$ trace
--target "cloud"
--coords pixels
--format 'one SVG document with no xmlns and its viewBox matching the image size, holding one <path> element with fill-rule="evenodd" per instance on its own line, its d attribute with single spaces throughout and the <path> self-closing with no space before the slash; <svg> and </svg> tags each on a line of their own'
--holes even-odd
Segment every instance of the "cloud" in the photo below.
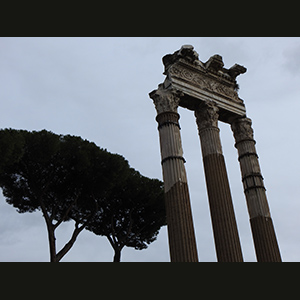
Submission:
<svg viewBox="0 0 300 300">
<path fill-rule="evenodd" d="M 226 69 L 236 63 L 244 65 L 248 72 L 238 77 L 239 95 L 245 102 L 248 116 L 252 119 L 258 153 L 267 190 L 267 194 L 281 250 L 285 261 L 300 260 L 299 247 L 298 196 L 300 192 L 298 182 L 299 161 L 298 156 L 299 143 L 295 135 L 298 129 L 299 94 L 300 38 L 182 37 L 114 38 L 0 38 L 0 77 L 2 85 L 0 92 L 1 105 L 0 116 L 0 128 L 47 129 L 58 133 L 79 135 L 112 152 L 121 154 L 144 175 L 154 178 L 162 178 L 159 144 L 155 108 L 148 94 L 164 80 L 162 57 L 177 50 L 184 44 L 192 44 L 203 62 L 216 53 L 222 55 Z M 180 108 L 181 131 L 194 219 L 200 261 L 216 261 L 199 139 L 193 113 Z M 21 216 L 0 196 L 0 223 L 1 227 L 0 242 L 0 260 L 36 260 L 47 261 L 49 257 L 46 232 L 40 212 Z M 227 124 L 220 124 L 221 136 L 245 261 L 255 261 L 255 257 L 246 204 L 241 181 L 236 149 L 230 128 Z M 65 256 L 65 261 L 111 261 L 113 253 L 107 241 L 84 231 L 72 250 Z M 127 249 L 122 256 L 123 260 L 168 261 L 167 231 L 165 227 L 156 241 L 147 250 L 139 251 Z M 72 225 L 70 222 L 60 233 L 60 240 L 64 242 Z"/>
<path fill-rule="evenodd" d="M 283 59 L 281 65 L 283 69 L 284 70 L 290 73 L 290 75 L 295 76 L 299 76 L 300 74 L 300 59 L 299 55 L 300 51 L 300 39 L 298 38 L 297 40 L 293 41 L 293 43 L 292 44 L 287 46 L 283 51 L 282 56 L 283 54 Z"/>
</svg>

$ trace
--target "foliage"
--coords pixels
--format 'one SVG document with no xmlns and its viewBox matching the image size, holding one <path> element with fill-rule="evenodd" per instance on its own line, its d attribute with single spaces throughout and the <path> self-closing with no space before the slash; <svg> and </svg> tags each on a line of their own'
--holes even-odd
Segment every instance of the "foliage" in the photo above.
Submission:
<svg viewBox="0 0 300 300">
<path fill-rule="evenodd" d="M 20 130 L 7 129 L 5 130 L 0 130 L 0 158 L 1 156 L 0 165 L 0 172 L 3 170 L 4 166 L 7 166 L 16 162 L 20 159 L 23 153 L 24 138 L 23 136 L 25 132 Z"/>
<path fill-rule="evenodd" d="M 129 168 L 128 162 L 120 155 L 112 154 L 90 142 L 83 140 L 79 137 L 58 135 L 47 131 L 33 132 L 6 129 L 0 131 L 1 141 L 1 148 L 4 156 L 0 178 L 0 185 L 7 202 L 17 208 L 18 213 L 32 212 L 38 210 L 42 211 L 46 222 L 48 231 L 51 261 L 59 261 L 73 245 L 78 235 L 86 225 L 99 205 L 105 205 L 100 201 L 104 201 L 106 192 L 113 186 L 118 177 L 126 176 L 126 172 Z M 75 220 L 75 226 L 73 234 L 68 243 L 57 254 L 55 242 L 55 229 L 63 222 L 70 220 L 71 218 Z M 7 145 L 7 151 L 4 150 Z"/>
<path fill-rule="evenodd" d="M 138 171 L 131 169 L 130 174 L 124 182 L 115 186 L 114 190 L 108 196 L 107 206 L 97 212 L 95 216 L 87 226 L 87 229 L 98 235 L 106 236 L 115 251 L 114 261 L 120 261 L 120 253 L 124 246 L 132 247 L 138 250 L 147 248 L 150 243 L 156 240 L 157 235 L 161 226 L 166 225 L 165 209 L 164 202 L 163 183 L 156 179 L 150 179 L 141 175 Z"/>
<path fill-rule="evenodd" d="M 142 249 L 155 240 L 161 226 L 166 225 L 162 182 L 156 179 L 149 179 L 130 167 L 125 158 L 117 154 L 113 154 L 82 138 L 69 135 L 58 135 L 45 130 L 31 132 L 24 130 L 2 129 L 0 133 L 0 185 L 7 202 L 17 208 L 18 213 L 41 211 L 46 222 L 49 240 L 50 260 L 54 262 L 61 260 L 74 244 L 79 233 L 85 228 L 99 235 L 107 237 L 115 251 L 115 261 L 120 261 L 121 250 L 125 246 Z M 55 230 L 62 223 L 72 219 L 76 222 L 71 238 L 60 251 L 56 250 Z"/>
</svg>

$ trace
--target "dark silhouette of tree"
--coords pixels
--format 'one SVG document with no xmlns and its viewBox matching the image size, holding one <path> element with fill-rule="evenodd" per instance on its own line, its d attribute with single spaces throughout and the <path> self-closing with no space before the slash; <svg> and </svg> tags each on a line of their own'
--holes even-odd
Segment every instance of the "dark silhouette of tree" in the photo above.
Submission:
<svg viewBox="0 0 300 300">
<path fill-rule="evenodd" d="M 120 262 L 121 255 L 121 251 L 125 246 L 134 248 L 138 250 L 147 248 L 150 243 L 156 240 L 160 228 L 166 224 L 166 217 L 164 201 L 163 183 L 156 179 L 150 179 L 141 175 L 138 171 L 130 168 L 130 174 L 125 181 L 118 183 L 108 195 L 107 206 L 102 207 L 97 212 L 89 223 L 86 228 L 98 235 L 107 237 L 114 250 L 114 262 Z"/>
<path fill-rule="evenodd" d="M 32 212 L 38 210 L 42 211 L 47 227 L 51 262 L 59 262 L 74 244 L 78 235 L 94 217 L 95 212 L 99 213 L 107 204 L 107 196 L 116 183 L 120 183 L 127 178 L 130 169 L 128 163 L 122 156 L 110 153 L 92 143 L 75 136 L 65 135 L 57 135 L 46 130 L 29 132 L 24 130 L 5 129 L 0 131 L 0 153 L 1 157 L 0 168 L 0 185 L 7 202 L 17 208 L 18 213 Z M 57 252 L 55 231 L 60 224 L 72 219 L 75 221 L 75 227 L 71 237 L 62 249 Z"/>
<path fill-rule="evenodd" d="M 24 139 L 24 131 L 20 130 L 6 129 L 0 131 L 0 158 L 1 156 L 0 165 L 0 174 L 4 167 L 5 166 L 7 166 L 12 164 L 20 159 L 23 153 L 23 148 L 25 140 Z"/>
</svg>

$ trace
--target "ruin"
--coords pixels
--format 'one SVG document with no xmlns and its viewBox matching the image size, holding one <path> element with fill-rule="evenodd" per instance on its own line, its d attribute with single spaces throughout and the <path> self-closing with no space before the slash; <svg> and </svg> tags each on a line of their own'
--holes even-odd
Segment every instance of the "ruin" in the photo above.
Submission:
<svg viewBox="0 0 300 300">
<path fill-rule="evenodd" d="M 251 119 L 247 118 L 244 102 L 238 95 L 237 76 L 246 72 L 246 68 L 237 64 L 226 70 L 221 55 L 214 55 L 205 63 L 199 60 L 199 55 L 191 45 L 185 45 L 172 54 L 167 54 L 163 58 L 165 81 L 159 87 L 148 94 L 153 101 L 157 112 L 157 116 L 162 164 L 170 255 L 172 262 L 198 262 L 198 257 L 191 208 L 190 199 L 183 154 L 180 131 L 178 106 L 194 111 L 199 134 L 211 217 L 217 258 L 219 262 L 242 262 L 243 258 L 224 158 L 223 154 L 218 125 L 219 121 L 230 124 L 235 140 L 235 147 L 237 148 L 242 180 L 246 199 L 256 254 L 257 262 L 280 262 L 281 258 L 275 232 L 270 213 L 262 176 L 256 151 Z"/>
</svg>

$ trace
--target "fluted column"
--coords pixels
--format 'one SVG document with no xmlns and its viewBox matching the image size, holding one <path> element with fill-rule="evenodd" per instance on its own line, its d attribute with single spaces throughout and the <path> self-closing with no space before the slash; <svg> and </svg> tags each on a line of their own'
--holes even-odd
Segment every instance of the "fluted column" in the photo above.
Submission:
<svg viewBox="0 0 300 300">
<path fill-rule="evenodd" d="M 243 185 L 249 214 L 252 233 L 257 258 L 258 262 L 281 262 L 281 257 L 272 220 L 267 199 L 264 185 L 255 146 L 255 141 L 253 137 L 253 130 L 251 126 L 252 122 L 250 118 L 239 118 L 232 122 L 231 126 L 235 139 L 235 146 L 238 150 L 239 160 L 241 171 Z"/>
<path fill-rule="evenodd" d="M 195 112 L 196 119 L 198 127 L 201 144 L 204 168 L 211 216 L 217 257 L 219 262 L 242 262 L 243 259 L 237 227 L 231 195 L 227 173 L 219 134 L 218 121 L 218 107 L 212 103 L 204 103 Z"/>
<path fill-rule="evenodd" d="M 170 255 L 172 262 L 197 262 L 198 258 L 192 216 L 188 186 L 186 172 L 184 162 L 179 123 L 179 115 L 177 112 L 180 98 L 180 94 L 174 91 L 164 89 L 162 85 L 159 85 L 159 89 L 152 91 L 149 95 L 153 100 L 157 111 L 157 115 L 156 119 L 159 125 L 158 128 L 159 132 L 163 174 L 167 220 Z"/>
</svg>

